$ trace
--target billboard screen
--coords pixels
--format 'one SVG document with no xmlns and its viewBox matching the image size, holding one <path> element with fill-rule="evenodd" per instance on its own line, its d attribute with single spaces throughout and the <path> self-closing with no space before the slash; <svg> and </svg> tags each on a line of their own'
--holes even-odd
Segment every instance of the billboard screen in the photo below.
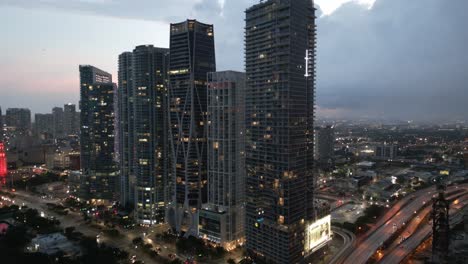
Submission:
<svg viewBox="0 0 468 264">
<path fill-rule="evenodd" d="M 311 253 L 319 249 L 323 246 L 329 241 L 331 240 L 331 217 L 332 216 L 328 215 L 312 223 L 307 226 L 305 232 L 306 232 L 305 237 L 305 252 Z"/>
</svg>

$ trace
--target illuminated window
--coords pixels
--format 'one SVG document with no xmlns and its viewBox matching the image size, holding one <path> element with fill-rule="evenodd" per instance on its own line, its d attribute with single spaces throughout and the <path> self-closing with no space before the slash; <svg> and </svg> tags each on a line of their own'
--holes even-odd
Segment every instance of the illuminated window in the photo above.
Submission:
<svg viewBox="0 0 468 264">
<path fill-rule="evenodd" d="M 219 147 L 219 142 L 214 142 L 213 144 L 213 148 L 216 149 L 220 148 Z"/>
<path fill-rule="evenodd" d="M 177 69 L 179 70 L 175 70 L 169 71 L 169 74 L 172 75 L 185 74 L 189 72 L 189 70 L 187 69 Z"/>
<path fill-rule="evenodd" d="M 273 184 L 273 188 L 276 189 L 280 188 L 279 187 L 279 180 L 277 179 L 275 179 Z"/>
<path fill-rule="evenodd" d="M 280 215 L 278 217 L 278 224 L 284 224 L 284 216 Z"/>
</svg>

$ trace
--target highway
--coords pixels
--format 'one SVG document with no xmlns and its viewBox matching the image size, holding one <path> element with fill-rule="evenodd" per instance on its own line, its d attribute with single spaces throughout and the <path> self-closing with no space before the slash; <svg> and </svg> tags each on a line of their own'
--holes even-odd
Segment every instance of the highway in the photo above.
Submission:
<svg viewBox="0 0 468 264">
<path fill-rule="evenodd" d="M 374 228 L 367 233 L 365 237 L 358 242 L 358 246 L 354 250 L 345 260 L 344 263 L 357 264 L 362 263 L 362 264 L 366 263 L 383 243 L 387 241 L 392 235 L 394 231 L 394 226 L 399 227 L 405 225 L 410 222 L 417 212 L 431 201 L 433 195 L 436 194 L 434 187 L 416 192 L 413 194 L 409 195 L 400 201 L 386 213 L 382 219 L 378 221 Z M 447 192 L 453 192 L 459 189 L 466 192 L 468 184 L 457 186 L 452 186 L 447 188 Z"/>
<path fill-rule="evenodd" d="M 420 226 L 421 222 L 427 217 L 429 216 L 432 211 L 432 204 L 428 203 L 421 211 L 416 214 L 410 222 L 406 225 L 402 231 L 399 239 L 395 239 L 384 251 L 384 256 L 391 252 L 400 245 L 402 241 L 406 239 L 415 233 Z M 449 196 L 445 199 L 450 200 L 454 200 L 462 196 L 467 195 L 468 191 L 454 194 Z M 463 199 L 465 198 L 460 198 Z"/>
<path fill-rule="evenodd" d="M 422 242 L 432 235 L 432 225 L 425 225 L 406 240 L 401 244 L 401 246 L 396 248 L 384 257 L 380 263 L 384 264 L 388 264 L 399 263 L 412 253 Z M 455 202 L 451 203 L 449 212 L 450 218 L 450 225 L 452 226 L 460 222 L 462 219 L 463 214 L 460 213 L 462 208 L 468 205 L 468 195 L 465 195 L 458 199 L 459 202 L 456 205 Z"/>
<path fill-rule="evenodd" d="M 352 249 L 356 241 L 356 239 L 355 235 L 351 232 L 345 229 L 341 229 L 333 227 L 332 228 L 333 234 L 341 236 L 343 239 L 343 246 L 333 257 L 328 263 L 329 264 L 334 264 L 342 262 L 343 257 L 347 254 L 344 254 Z"/>
</svg>

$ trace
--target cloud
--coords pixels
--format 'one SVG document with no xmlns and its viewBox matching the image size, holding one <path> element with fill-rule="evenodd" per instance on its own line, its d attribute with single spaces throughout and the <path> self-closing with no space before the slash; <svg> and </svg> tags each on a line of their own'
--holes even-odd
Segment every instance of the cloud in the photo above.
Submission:
<svg viewBox="0 0 468 264">
<path fill-rule="evenodd" d="M 377 0 L 372 9 L 369 10 L 352 3 L 345 4 L 330 16 L 321 17 L 318 22 L 318 101 L 323 108 L 341 108 L 346 112 L 353 112 L 356 117 L 373 114 L 377 117 L 380 115 L 389 118 L 428 119 L 468 118 L 468 76 L 465 72 L 468 68 L 468 54 L 465 50 L 468 43 L 467 21 L 464 17 L 464 12 L 468 7 L 468 2 L 461 0 L 446 1 L 440 0 Z"/>
<path fill-rule="evenodd" d="M 331 113 L 335 116 L 359 117 L 381 117 L 405 119 L 438 119 L 459 118 L 468 119 L 468 54 L 465 49 L 468 44 L 468 21 L 465 17 L 465 12 L 468 8 L 468 0 L 376 0 L 371 7 L 362 3 L 373 4 L 370 0 L 356 0 L 342 4 L 343 0 L 316 0 L 324 6 L 325 14 L 318 19 L 317 90 L 320 113 Z M 163 21 L 167 23 L 181 21 L 187 18 L 196 18 L 203 22 L 214 23 L 218 70 L 244 70 L 243 43 L 244 11 L 258 0 L 173 0 L 167 1 L 141 0 L 137 1 L 123 0 L 46 0 L 38 1 L 16 0 L 0 0 L 0 4 L 25 8 L 41 8 L 131 19 Z M 154 34 L 166 34 L 161 32 Z"/>
</svg>

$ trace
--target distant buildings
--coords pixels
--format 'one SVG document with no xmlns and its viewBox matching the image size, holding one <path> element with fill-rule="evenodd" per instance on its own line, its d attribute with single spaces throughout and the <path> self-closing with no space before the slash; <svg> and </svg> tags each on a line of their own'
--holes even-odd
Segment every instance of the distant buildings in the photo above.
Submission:
<svg viewBox="0 0 468 264">
<path fill-rule="evenodd" d="M 253 6 L 246 11 L 245 41 L 246 76 L 247 82 L 245 98 L 246 118 L 246 233 L 246 247 L 250 255 L 267 263 L 304 263 L 308 255 L 327 243 L 330 239 L 330 216 L 324 216 L 321 210 L 316 210 L 313 197 L 314 184 L 313 167 L 313 138 L 315 82 L 315 19 L 313 1 L 307 0 L 284 1 L 280 0 L 269 0 Z"/>
<path fill-rule="evenodd" d="M 376 158 L 388 160 L 389 159 L 394 159 L 397 157 L 398 153 L 398 146 L 393 144 L 383 143 L 384 144 L 376 145 L 375 148 L 374 154 Z"/>
<path fill-rule="evenodd" d="M 189 234 L 198 235 L 198 211 L 206 200 L 207 148 L 206 130 L 207 94 L 207 73 L 216 71 L 213 26 L 201 23 L 195 20 L 189 20 L 170 25 L 170 47 L 169 80 L 168 92 L 170 144 L 171 152 L 170 158 L 171 162 L 171 185 L 168 185 L 171 198 L 167 219 L 172 228 L 178 232 L 185 231 Z"/>
<path fill-rule="evenodd" d="M 156 224 L 164 221 L 165 201 L 165 184 L 168 170 L 167 163 L 168 140 L 167 129 L 167 107 L 166 100 L 167 90 L 166 86 L 167 82 L 166 78 L 168 54 L 169 49 L 156 48 L 151 45 L 142 45 L 135 48 L 132 53 L 126 52 L 119 56 L 119 122 L 120 132 L 119 149 L 121 169 L 121 199 L 123 203 L 133 207 L 136 221 L 141 224 Z"/>
<path fill-rule="evenodd" d="M 60 138 L 64 136 L 64 113 L 63 108 L 59 107 L 54 107 L 52 110 L 52 111 L 54 122 L 53 131 L 54 129 L 54 138 Z"/>
<path fill-rule="evenodd" d="M 8 108 L 6 111 L 5 119 L 6 123 L 7 126 L 14 127 L 18 131 L 26 132 L 31 130 L 31 112 L 29 109 L 23 108 Z"/>
<path fill-rule="evenodd" d="M 334 153 L 334 143 L 335 139 L 334 134 L 334 128 L 331 126 L 326 126 L 324 127 L 316 127 L 314 131 L 314 158 L 319 164 L 328 163 L 332 161 Z"/>
<path fill-rule="evenodd" d="M 74 104 L 69 103 L 64 105 L 63 118 L 63 131 L 65 135 L 77 135 L 79 130 L 79 117 L 77 112 L 76 111 L 76 105 Z"/>
<path fill-rule="evenodd" d="M 113 161 L 114 151 L 114 114 L 113 101 L 114 86 L 111 74 L 89 65 L 82 65 L 79 67 L 80 73 L 80 85 L 81 131 L 80 135 L 81 149 L 81 181 L 79 197 L 88 200 L 110 200 L 115 199 L 117 179 L 117 168 Z"/>
<path fill-rule="evenodd" d="M 4 118 L 2 114 L 2 110 L 0 106 L 0 141 L 2 141 L 4 136 Z"/>
<path fill-rule="evenodd" d="M 207 179 L 208 199 L 207 203 L 203 205 L 199 213 L 199 236 L 220 244 L 227 249 L 231 249 L 245 242 L 244 231 L 245 155 L 245 111 L 244 107 L 245 97 L 245 74 L 240 72 L 224 71 L 208 73 L 208 102 L 207 131 L 208 146 L 207 150 L 208 156 L 208 175 Z"/>
<path fill-rule="evenodd" d="M 52 136 L 54 132 L 54 118 L 53 114 L 43 114 L 37 113 L 35 114 L 34 127 L 34 131 L 36 135 L 46 134 Z"/>
</svg>

